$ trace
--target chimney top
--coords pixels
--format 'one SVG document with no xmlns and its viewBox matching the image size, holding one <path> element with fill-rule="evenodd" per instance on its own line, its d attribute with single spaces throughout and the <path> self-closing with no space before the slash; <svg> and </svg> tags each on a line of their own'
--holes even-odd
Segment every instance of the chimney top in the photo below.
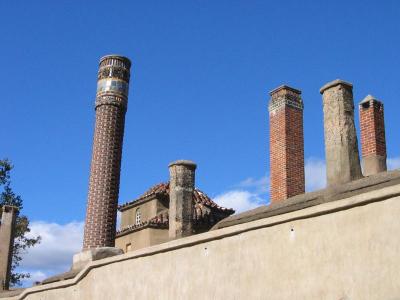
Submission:
<svg viewBox="0 0 400 300">
<path fill-rule="evenodd" d="M 3 205 L 2 210 L 4 212 L 13 212 L 11 211 L 17 212 L 19 211 L 18 207 L 11 205 Z"/>
<path fill-rule="evenodd" d="M 269 92 L 269 93 L 271 96 L 282 90 L 288 90 L 300 95 L 301 93 L 301 91 L 297 89 L 291 87 L 287 85 L 282 85 L 278 87 Z"/>
<path fill-rule="evenodd" d="M 359 104 L 361 105 L 365 103 L 368 103 L 372 101 L 380 102 L 382 101 L 380 101 L 376 98 L 373 96 L 369 94 L 369 95 L 366 96 Z"/>
<path fill-rule="evenodd" d="M 196 169 L 197 165 L 193 161 L 187 160 L 177 160 L 175 161 L 170 163 L 169 166 L 170 167 L 177 165 L 181 165 L 186 166 L 189 168 L 194 169 Z"/>
<path fill-rule="evenodd" d="M 320 94 L 323 94 L 325 90 L 329 89 L 330 88 L 338 85 L 342 85 L 346 86 L 351 89 L 353 88 L 353 84 L 346 81 L 339 79 L 337 79 L 330 82 L 329 82 L 323 86 L 322 86 L 320 90 Z"/>
<path fill-rule="evenodd" d="M 131 65 L 131 62 L 129 58 L 125 56 L 116 54 L 109 54 L 111 55 L 106 55 L 100 58 L 99 65 L 101 66 L 104 61 L 108 59 L 115 59 L 121 61 L 127 66 L 124 66 L 128 69 L 130 69 Z"/>
</svg>

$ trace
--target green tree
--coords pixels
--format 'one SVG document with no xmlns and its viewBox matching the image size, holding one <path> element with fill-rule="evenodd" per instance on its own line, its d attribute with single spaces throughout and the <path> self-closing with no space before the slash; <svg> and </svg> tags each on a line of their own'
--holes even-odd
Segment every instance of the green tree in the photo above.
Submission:
<svg viewBox="0 0 400 300">
<path fill-rule="evenodd" d="M 0 200 L 0 207 L 4 205 L 12 205 L 19 208 L 19 212 L 16 219 L 16 224 L 14 245 L 10 284 L 13 285 L 20 285 L 22 280 L 30 277 L 30 273 L 22 273 L 16 272 L 16 269 L 19 265 L 22 259 L 22 255 L 28 248 L 32 247 L 40 242 L 40 236 L 34 237 L 27 237 L 27 233 L 30 233 L 29 220 L 26 216 L 19 214 L 23 208 L 23 199 L 12 191 L 10 173 L 13 168 L 12 164 L 6 159 L 4 160 L 0 160 L 0 185 L 1 189 Z M 0 209 L 0 215 L 2 210 Z"/>
</svg>

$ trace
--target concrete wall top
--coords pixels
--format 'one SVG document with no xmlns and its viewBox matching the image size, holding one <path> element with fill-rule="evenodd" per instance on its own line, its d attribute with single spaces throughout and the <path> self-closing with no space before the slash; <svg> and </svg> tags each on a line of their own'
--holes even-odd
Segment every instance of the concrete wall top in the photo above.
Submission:
<svg viewBox="0 0 400 300">
<path fill-rule="evenodd" d="M 400 184 L 400 170 L 395 170 L 393 171 L 384 172 L 371 176 L 367 177 L 344 184 L 327 188 L 317 191 L 303 194 L 266 206 L 265 205 L 242 213 L 231 216 L 222 220 L 213 227 L 212 230 L 220 229 L 222 228 L 249 222 L 291 212 L 309 207 L 342 199 L 354 196 L 383 188 L 384 187 L 396 185 Z"/>
</svg>

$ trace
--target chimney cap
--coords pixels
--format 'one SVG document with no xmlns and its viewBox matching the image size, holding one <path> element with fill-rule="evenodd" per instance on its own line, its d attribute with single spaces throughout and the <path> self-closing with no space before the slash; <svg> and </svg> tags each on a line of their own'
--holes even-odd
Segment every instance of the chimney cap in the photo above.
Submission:
<svg viewBox="0 0 400 300">
<path fill-rule="evenodd" d="M 325 90 L 326 90 L 332 87 L 339 85 L 343 85 L 349 87 L 351 89 L 353 88 L 353 84 L 349 82 L 339 79 L 335 79 L 337 80 L 334 80 L 325 84 L 325 85 L 321 87 L 320 92 L 320 94 L 323 94 Z"/>
<path fill-rule="evenodd" d="M 362 105 L 363 103 L 367 103 L 371 101 L 380 102 L 380 103 L 382 102 L 373 96 L 369 94 L 370 95 L 368 95 L 358 104 Z"/>
<path fill-rule="evenodd" d="M 131 63 L 131 62 L 129 58 L 125 56 L 117 54 L 108 54 L 110 55 L 106 55 L 101 57 L 99 62 L 101 63 L 103 61 L 108 58 L 115 58 L 121 60 L 123 60 L 129 64 L 130 67 Z"/>
<path fill-rule="evenodd" d="M 19 211 L 19 208 L 17 206 L 9 205 L 3 205 L 2 207 L 2 211 L 4 212 L 8 212 L 12 211 L 17 212 Z"/>
<path fill-rule="evenodd" d="M 291 87 L 287 85 L 282 85 L 270 91 L 269 93 L 271 96 L 276 93 L 280 91 L 286 89 L 284 90 L 288 90 L 300 95 L 301 93 L 301 91 L 297 89 Z"/>
<path fill-rule="evenodd" d="M 172 161 L 169 165 L 169 168 L 176 165 L 181 165 L 186 166 L 191 169 L 196 169 L 197 165 L 193 161 L 187 160 L 177 160 L 173 162 Z"/>
</svg>

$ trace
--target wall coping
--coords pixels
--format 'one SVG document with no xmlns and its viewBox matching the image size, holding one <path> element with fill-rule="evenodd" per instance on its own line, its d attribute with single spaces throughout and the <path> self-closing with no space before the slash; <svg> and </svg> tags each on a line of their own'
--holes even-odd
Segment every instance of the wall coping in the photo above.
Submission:
<svg viewBox="0 0 400 300">
<path fill-rule="evenodd" d="M 324 189 L 313 192 L 304 193 L 269 205 L 268 206 L 264 205 L 248 211 L 227 217 L 216 224 L 212 229 L 213 230 L 240 224 L 291 212 L 313 206 L 342 199 L 357 195 L 389 186 L 400 184 L 400 170 L 395 170 L 393 171 L 383 172 L 378 174 L 349 182 L 349 183 L 328 187 Z"/>
</svg>

